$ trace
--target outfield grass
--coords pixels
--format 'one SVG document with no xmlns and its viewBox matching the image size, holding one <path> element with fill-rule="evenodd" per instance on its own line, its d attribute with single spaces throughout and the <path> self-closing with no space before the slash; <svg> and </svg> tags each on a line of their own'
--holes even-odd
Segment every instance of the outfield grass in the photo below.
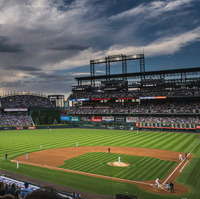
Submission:
<svg viewBox="0 0 200 199">
<path fill-rule="evenodd" d="M 190 187 L 191 192 L 183 196 L 163 196 L 146 192 L 138 188 L 134 185 L 86 176 L 58 171 L 54 171 L 47 169 L 26 165 L 20 165 L 20 169 L 16 171 L 16 164 L 9 161 L 12 159 L 20 155 L 40 150 L 40 145 L 43 144 L 43 149 L 47 149 L 65 147 L 71 147 L 76 145 L 76 141 L 78 141 L 80 146 L 123 146 L 134 147 L 151 148 L 176 151 L 185 152 L 189 153 L 199 141 L 197 134 L 181 133 L 144 132 L 139 132 L 138 136 L 135 131 L 100 130 L 90 129 L 53 129 L 51 133 L 49 130 L 37 130 L 5 131 L 0 131 L 0 138 L 1 142 L 0 149 L 0 168 L 14 172 L 34 177 L 40 179 L 60 184 L 94 193 L 112 195 L 119 193 L 128 193 L 137 195 L 142 199 L 176 198 L 199 199 L 200 190 L 200 144 L 194 149 L 195 156 L 189 163 L 177 180 L 177 181 Z M 135 160 L 145 162 L 146 169 L 149 169 L 147 165 L 148 163 L 151 168 L 148 172 L 138 171 L 138 175 L 135 175 L 131 170 L 123 169 L 120 171 L 112 169 L 112 175 L 117 177 L 128 178 L 139 180 L 148 176 L 148 179 L 155 179 L 158 175 L 158 170 L 156 164 L 162 165 L 161 169 L 166 165 L 166 169 L 170 170 L 169 167 L 173 167 L 174 162 L 164 163 L 158 162 L 154 160 L 156 158 L 136 157 L 138 156 L 128 157 L 127 155 L 127 159 Z M 96 155 L 98 160 L 101 156 L 106 159 L 106 154 L 100 153 L 98 157 L 97 153 L 88 153 L 90 154 L 85 154 L 88 160 L 94 159 Z M 93 168 L 93 172 L 101 173 L 108 166 L 103 164 L 103 167 Z M 73 161 L 77 161 L 82 156 L 68 160 L 67 160 L 71 169 L 73 166 Z M 80 166 L 77 162 L 73 169 L 81 170 Z M 4 160 L 4 157 L 7 152 L 8 156 L 8 162 Z M 84 171 L 90 172 L 89 171 L 86 164 L 84 167 Z M 116 159 L 119 154 L 117 154 L 112 158 Z M 160 173 L 159 175 L 165 176 L 164 169 L 163 170 L 164 174 Z M 101 160 L 101 166 L 103 161 Z"/>
</svg>

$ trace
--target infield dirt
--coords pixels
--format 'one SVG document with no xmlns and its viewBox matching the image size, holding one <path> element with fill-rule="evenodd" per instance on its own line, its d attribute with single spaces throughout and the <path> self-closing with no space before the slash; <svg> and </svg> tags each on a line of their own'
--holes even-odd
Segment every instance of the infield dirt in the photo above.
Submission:
<svg viewBox="0 0 200 199">
<path fill-rule="evenodd" d="M 175 168 L 170 173 L 165 179 L 160 179 L 159 183 L 161 184 L 169 177 L 168 181 L 174 182 L 175 192 L 176 193 L 172 193 L 168 190 L 163 187 L 159 188 L 155 186 L 155 181 L 149 180 L 151 181 L 134 181 L 106 176 L 83 172 L 71 170 L 66 169 L 58 168 L 58 166 L 63 165 L 66 160 L 91 152 L 108 152 L 108 146 L 90 146 L 88 147 L 79 147 L 59 148 L 55 149 L 43 150 L 35 152 L 29 154 L 29 158 L 30 159 L 26 160 L 26 154 L 18 157 L 11 161 L 15 162 L 18 160 L 23 164 L 36 165 L 34 166 L 45 167 L 50 169 L 61 170 L 67 172 L 75 173 L 85 175 L 118 181 L 135 184 L 140 188 L 152 192 L 162 194 L 167 194 L 174 195 L 185 194 L 191 191 L 185 186 L 175 182 L 175 180 L 181 172 L 180 171 L 183 166 L 188 162 L 185 162 L 192 158 L 192 154 L 190 154 L 189 158 L 181 163 L 180 168 Z M 179 152 L 163 150 L 153 149 L 142 148 L 122 147 L 109 147 L 111 153 L 116 153 L 120 154 L 133 155 L 158 158 L 163 160 L 174 161 L 179 162 L 178 158 L 179 156 Z"/>
</svg>

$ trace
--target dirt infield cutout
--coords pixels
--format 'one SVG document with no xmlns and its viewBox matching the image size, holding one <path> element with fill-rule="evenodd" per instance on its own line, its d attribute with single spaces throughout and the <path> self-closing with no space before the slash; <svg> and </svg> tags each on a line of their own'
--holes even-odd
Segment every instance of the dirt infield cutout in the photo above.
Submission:
<svg viewBox="0 0 200 199">
<path fill-rule="evenodd" d="M 128 163 L 122 162 L 118 163 L 120 162 L 110 162 L 107 164 L 111 166 L 122 167 L 127 167 L 131 165 Z"/>
<path fill-rule="evenodd" d="M 155 181 L 151 180 L 147 181 L 135 181 L 117 178 L 78 171 L 70 170 L 68 169 L 58 168 L 58 166 L 63 165 L 66 160 L 91 152 L 108 152 L 108 148 L 110 148 L 110 152 L 113 153 L 142 156 L 159 158 L 159 159 L 171 161 L 175 161 L 179 162 L 178 158 L 179 156 L 179 152 L 163 150 L 142 148 L 122 147 L 95 146 L 91 146 L 87 147 L 76 147 L 60 148 L 54 149 L 42 150 L 35 152 L 29 154 L 29 158 L 30 159 L 26 160 L 26 154 L 18 157 L 11 161 L 15 162 L 18 161 L 23 164 L 35 165 L 35 166 L 58 170 L 85 175 L 96 177 L 124 182 L 128 183 L 135 184 L 140 188 L 152 192 L 162 194 L 177 195 L 181 194 L 185 194 L 189 192 L 189 189 L 185 186 L 174 182 L 175 180 L 185 167 L 185 163 L 192 158 L 192 153 L 188 159 L 181 162 L 172 170 L 166 178 L 159 181 L 161 185 L 166 179 L 173 182 L 175 189 L 175 193 L 172 193 L 164 188 L 164 186 L 159 187 L 159 188 L 155 186 Z M 115 166 L 114 163 L 110 163 L 110 165 Z M 128 164 L 124 166 L 129 166 Z"/>
</svg>

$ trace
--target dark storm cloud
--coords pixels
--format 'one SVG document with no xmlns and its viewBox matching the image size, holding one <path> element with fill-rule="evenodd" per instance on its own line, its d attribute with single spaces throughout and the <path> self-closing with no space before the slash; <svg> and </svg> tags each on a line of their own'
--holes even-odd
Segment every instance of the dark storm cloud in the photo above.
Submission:
<svg viewBox="0 0 200 199">
<path fill-rule="evenodd" d="M 87 49 L 91 46 L 86 46 L 78 45 L 70 44 L 68 45 L 64 45 L 51 48 L 48 49 L 63 51 L 82 51 Z"/>
<path fill-rule="evenodd" d="M 44 84 L 53 84 L 57 85 L 58 88 L 60 86 L 58 85 L 62 83 L 66 83 L 66 84 L 70 82 L 70 86 L 73 79 L 74 78 L 68 75 L 56 74 L 48 74 L 41 72 L 31 72 L 27 74 L 33 75 L 31 80 L 29 76 L 29 80 L 27 80 L 27 77 L 22 77 L 25 79 L 11 82 L 0 82 L 0 86 L 5 87 L 12 87 L 21 88 L 34 85 L 36 84 L 40 84 L 41 86 Z"/>
<path fill-rule="evenodd" d="M 20 65 L 18 66 L 6 66 L 2 67 L 2 69 L 7 70 L 12 70 L 27 71 L 40 71 L 41 69 L 36 68 L 38 67 L 30 66 L 24 66 Z"/>
<path fill-rule="evenodd" d="M 51 73 L 51 74 L 40 71 L 31 71 L 26 74 L 28 74 L 32 76 L 33 77 L 31 82 L 36 81 L 42 83 L 57 82 L 57 83 L 60 82 L 67 82 L 72 80 L 74 78 L 68 75 L 70 74 L 59 74 Z"/>
<path fill-rule="evenodd" d="M 23 81 L 16 81 L 12 82 L 0 82 L 0 86 L 3 87 L 19 87 L 17 88 L 22 87 L 23 87 L 24 83 Z"/>
<path fill-rule="evenodd" d="M 20 53 L 25 51 L 23 50 L 21 45 L 19 44 L 13 44 L 9 43 L 9 39 L 7 37 L 1 36 L 0 37 L 0 53 Z"/>
<path fill-rule="evenodd" d="M 179 51 L 181 57 L 183 48 L 187 50 L 186 47 L 199 40 L 200 36 L 199 3 L 195 0 L 152 0 L 132 1 L 116 0 L 112 1 L 104 0 L 33 0 L 21 0 L 15 1 L 1 0 L 0 25 L 1 30 L 0 37 L 0 92 L 23 89 L 50 92 L 69 92 L 71 89 L 72 81 L 75 81 L 72 74 L 81 75 L 89 72 L 89 60 L 94 59 L 102 58 L 108 55 L 123 54 L 131 55 L 145 52 L 145 57 L 152 58 L 152 67 L 158 63 L 156 56 L 172 56 Z M 199 45 L 197 43 L 195 49 L 196 50 L 192 60 L 197 66 L 195 55 L 198 59 Z M 173 61 L 160 64 L 173 65 Z M 100 67 L 96 72 L 101 71 Z"/>
</svg>

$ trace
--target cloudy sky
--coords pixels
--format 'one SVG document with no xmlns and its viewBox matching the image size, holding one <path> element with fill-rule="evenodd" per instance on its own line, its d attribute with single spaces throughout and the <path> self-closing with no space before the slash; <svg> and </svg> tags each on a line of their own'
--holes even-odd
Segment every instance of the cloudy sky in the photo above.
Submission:
<svg viewBox="0 0 200 199">
<path fill-rule="evenodd" d="M 41 92 L 51 94 L 64 94 L 68 96 L 71 90 L 71 85 L 74 84 L 74 77 L 79 76 L 88 76 L 90 71 L 89 63 L 91 59 L 104 58 L 105 56 L 118 54 L 133 55 L 145 52 L 145 59 L 146 71 L 180 68 L 200 67 L 200 0 L 0 0 L 0 94 L 15 91 L 28 91 Z M 136 60 L 128 63 L 128 72 L 134 72 L 139 71 L 139 64 Z M 105 65 L 97 65 L 95 75 L 101 75 L 105 74 Z M 111 73 L 120 73 L 121 69 L 121 65 L 111 64 Z"/>
</svg>

